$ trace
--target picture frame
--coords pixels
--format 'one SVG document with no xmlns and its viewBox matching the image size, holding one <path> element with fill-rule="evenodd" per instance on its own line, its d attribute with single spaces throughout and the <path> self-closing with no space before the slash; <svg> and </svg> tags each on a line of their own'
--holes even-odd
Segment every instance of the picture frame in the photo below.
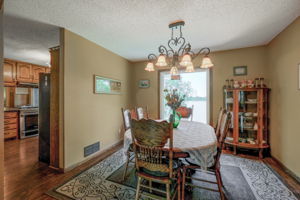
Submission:
<svg viewBox="0 0 300 200">
<path fill-rule="evenodd" d="M 247 66 L 236 66 L 234 67 L 233 68 L 233 75 L 236 76 L 246 76 L 247 74 Z"/>
<path fill-rule="evenodd" d="M 111 94 L 120 95 L 121 93 L 122 84 L 120 80 L 113 79 L 100 76 L 96 75 L 94 75 L 94 94 Z"/>
<path fill-rule="evenodd" d="M 138 84 L 139 88 L 149 88 L 150 86 L 150 80 L 146 79 L 144 80 L 139 80 Z"/>
</svg>

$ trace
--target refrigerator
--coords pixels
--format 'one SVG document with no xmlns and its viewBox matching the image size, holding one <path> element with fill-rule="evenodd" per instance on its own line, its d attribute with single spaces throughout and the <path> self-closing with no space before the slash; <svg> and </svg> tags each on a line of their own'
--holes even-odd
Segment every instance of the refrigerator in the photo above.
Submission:
<svg viewBox="0 0 300 200">
<path fill-rule="evenodd" d="M 41 73 L 39 77 L 39 130 L 39 161 L 44 162 L 48 164 L 50 164 L 50 74 L 48 73 Z"/>
</svg>

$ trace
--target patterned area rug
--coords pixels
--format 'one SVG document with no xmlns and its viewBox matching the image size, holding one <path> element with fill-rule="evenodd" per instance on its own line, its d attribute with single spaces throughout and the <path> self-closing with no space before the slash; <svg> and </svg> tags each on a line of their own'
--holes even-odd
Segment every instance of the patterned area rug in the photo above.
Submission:
<svg viewBox="0 0 300 200">
<path fill-rule="evenodd" d="M 135 198 L 136 177 L 133 169 L 133 165 L 129 166 L 128 174 L 125 181 L 122 181 L 122 176 L 124 168 L 125 157 L 122 149 L 121 149 L 109 157 L 61 185 L 48 192 L 47 194 L 57 199 L 68 200 L 72 199 L 89 200 L 128 200 Z M 250 200 L 254 199 L 261 200 L 277 200 L 281 199 L 296 200 L 299 198 L 299 194 L 293 194 L 274 171 L 262 162 L 252 160 L 230 155 L 222 155 L 221 160 L 222 169 L 221 170 L 222 175 L 227 199 L 231 200 Z M 200 199 L 219 199 L 219 194 L 215 192 L 199 189 L 195 189 L 187 195 L 185 199 L 191 199 L 195 200 Z M 194 176 L 204 177 L 215 181 L 214 176 L 196 172 Z M 211 185 L 205 185 L 206 187 Z M 215 187 L 214 185 L 210 187 Z"/>
</svg>

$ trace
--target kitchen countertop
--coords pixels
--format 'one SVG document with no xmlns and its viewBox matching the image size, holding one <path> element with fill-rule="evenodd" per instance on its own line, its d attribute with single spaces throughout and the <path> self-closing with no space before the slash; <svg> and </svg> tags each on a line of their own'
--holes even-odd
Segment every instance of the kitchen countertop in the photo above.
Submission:
<svg viewBox="0 0 300 200">
<path fill-rule="evenodd" d="M 20 110 L 19 108 L 13 108 L 5 107 L 4 110 L 4 112 L 16 112 Z"/>
</svg>

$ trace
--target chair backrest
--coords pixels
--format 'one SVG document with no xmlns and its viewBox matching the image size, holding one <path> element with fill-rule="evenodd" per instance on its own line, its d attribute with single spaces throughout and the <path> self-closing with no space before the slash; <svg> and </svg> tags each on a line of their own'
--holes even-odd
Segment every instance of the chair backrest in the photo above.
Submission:
<svg viewBox="0 0 300 200">
<path fill-rule="evenodd" d="M 231 117 L 229 112 L 224 112 L 221 119 L 220 126 L 220 136 L 218 140 L 218 148 L 217 152 L 216 159 L 215 158 L 216 163 L 219 163 L 219 161 L 222 151 L 224 144 L 229 128 Z"/>
<path fill-rule="evenodd" d="M 182 106 L 177 109 L 176 111 L 179 112 L 182 118 L 190 118 L 191 121 L 193 121 L 193 112 L 194 106 L 193 104 L 191 108 L 190 108 Z"/>
<path fill-rule="evenodd" d="M 138 120 L 143 119 L 149 119 L 148 111 L 148 107 L 146 106 L 145 108 L 141 107 L 137 107 L 136 109 L 137 117 Z"/>
<path fill-rule="evenodd" d="M 131 123 L 130 125 L 131 118 L 133 119 L 137 119 L 136 113 L 135 109 L 127 109 L 121 108 L 121 111 L 123 120 L 123 124 L 125 131 L 131 128 Z"/>
<path fill-rule="evenodd" d="M 170 178 L 172 177 L 173 159 L 173 129 L 172 124 L 166 121 L 158 122 L 150 119 L 148 120 L 144 119 L 138 120 L 131 119 L 131 130 L 135 155 L 137 172 L 140 172 L 144 170 L 149 170 L 153 172 L 159 172 L 168 174 Z M 168 141 L 169 146 L 165 147 Z M 165 163 L 166 159 L 168 159 L 168 163 Z"/>
<path fill-rule="evenodd" d="M 221 121 L 224 113 L 225 113 L 225 108 L 224 110 L 221 106 L 219 113 L 215 129 L 215 133 L 217 138 L 217 140 L 219 140 L 220 134 Z"/>
</svg>

